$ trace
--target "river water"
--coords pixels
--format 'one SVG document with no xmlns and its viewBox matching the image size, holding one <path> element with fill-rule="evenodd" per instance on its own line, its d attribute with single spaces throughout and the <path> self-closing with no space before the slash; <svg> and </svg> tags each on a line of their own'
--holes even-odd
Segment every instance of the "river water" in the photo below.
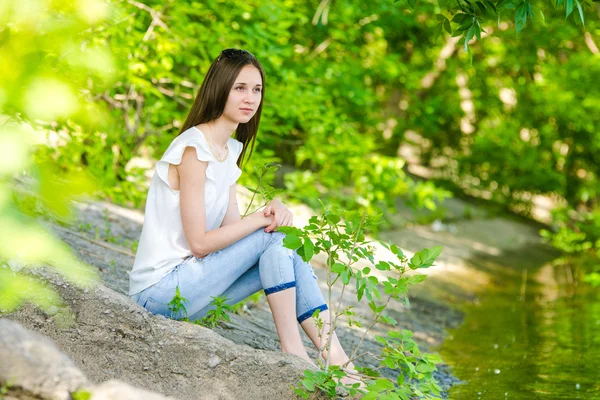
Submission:
<svg viewBox="0 0 600 400">
<path fill-rule="evenodd" d="M 452 387 L 449 399 L 600 399 L 600 290 L 582 282 L 583 273 L 577 266 L 548 263 L 541 266 L 516 268 L 508 266 L 489 269 L 490 281 L 477 293 L 474 301 L 467 302 L 460 306 L 465 316 L 464 323 L 451 331 L 439 350 L 444 360 L 450 365 L 453 373 L 465 383 Z"/>
</svg>

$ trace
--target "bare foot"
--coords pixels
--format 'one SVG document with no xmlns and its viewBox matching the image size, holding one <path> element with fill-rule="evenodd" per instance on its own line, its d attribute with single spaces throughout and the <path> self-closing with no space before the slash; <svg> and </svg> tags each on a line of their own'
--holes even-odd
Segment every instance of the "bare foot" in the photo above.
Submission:
<svg viewBox="0 0 600 400">
<path fill-rule="evenodd" d="M 359 372 L 355 370 L 354 366 L 351 362 L 347 367 L 342 370 L 346 372 L 346 376 L 341 379 L 340 382 L 345 385 L 351 386 L 357 383 L 361 384 L 356 389 L 365 389 L 366 385 L 359 376 Z"/>
<path fill-rule="evenodd" d="M 307 356 L 306 358 L 302 357 L 304 359 L 310 363 L 310 364 L 316 368 L 318 368 L 318 366 L 311 358 Z"/>
<path fill-rule="evenodd" d="M 310 357 L 307 353 L 306 351 L 286 351 L 282 349 L 282 352 L 285 353 L 294 354 L 299 357 L 305 360 L 315 367 L 319 367 L 316 364 Z"/>
</svg>

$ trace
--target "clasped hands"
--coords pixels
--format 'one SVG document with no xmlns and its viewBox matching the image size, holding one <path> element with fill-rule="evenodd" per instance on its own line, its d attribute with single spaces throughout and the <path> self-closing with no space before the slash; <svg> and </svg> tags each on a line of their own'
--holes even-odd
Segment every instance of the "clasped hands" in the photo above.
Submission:
<svg viewBox="0 0 600 400">
<path fill-rule="evenodd" d="M 273 222 L 265 228 L 265 232 L 273 232 L 277 226 L 293 226 L 293 216 L 290 210 L 279 200 L 273 199 L 268 203 L 263 211 L 265 217 L 266 216 L 273 215 Z"/>
</svg>

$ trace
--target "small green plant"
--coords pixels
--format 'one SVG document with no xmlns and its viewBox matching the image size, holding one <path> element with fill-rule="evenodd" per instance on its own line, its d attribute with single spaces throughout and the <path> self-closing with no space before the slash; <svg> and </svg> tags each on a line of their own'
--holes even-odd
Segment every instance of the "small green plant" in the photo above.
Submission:
<svg viewBox="0 0 600 400">
<path fill-rule="evenodd" d="M 223 321 L 230 322 L 230 318 L 227 312 L 235 312 L 233 306 L 225 303 L 229 298 L 222 296 L 211 297 L 213 299 L 210 303 L 216 307 L 209 311 L 206 316 L 194 322 L 197 324 L 204 326 L 210 329 L 214 329 L 216 327 Z"/>
<path fill-rule="evenodd" d="M 182 314 L 187 318 L 187 311 L 184 303 L 189 303 L 189 301 L 181 295 L 180 291 L 178 286 L 176 286 L 175 291 L 175 295 L 172 299 L 168 304 L 168 307 L 170 311 L 170 317 L 174 319 L 180 319 Z"/>
<path fill-rule="evenodd" d="M 114 260 L 110 260 L 109 265 L 110 266 L 109 269 L 111 274 L 114 274 L 116 270 L 116 264 Z"/>
<path fill-rule="evenodd" d="M 466 205 L 463 211 L 463 219 L 468 220 L 470 220 L 474 218 L 474 211 L 472 207 L 468 205 Z"/>
<path fill-rule="evenodd" d="M 78 391 L 71 393 L 71 398 L 72 396 L 73 400 L 87 400 L 91 399 L 91 394 L 89 391 L 85 390 L 78 390 Z"/>
<path fill-rule="evenodd" d="M 295 389 L 296 394 L 305 399 L 314 394 L 319 390 L 330 398 L 334 398 L 338 396 L 336 390 L 338 385 L 337 382 L 347 374 L 341 370 L 339 366 L 332 366 L 327 370 L 319 370 L 317 371 L 305 370 L 303 374 L 304 376 L 299 385 Z M 356 383 L 349 391 L 350 396 L 356 394 L 357 389 L 360 384 Z"/>
<path fill-rule="evenodd" d="M 244 309 L 244 305 L 245 307 L 248 303 L 257 304 L 260 300 L 262 296 L 262 292 L 258 291 L 260 292 L 258 292 L 239 302 L 232 306 L 235 313 L 239 315 L 243 314 L 245 310 Z"/>
<path fill-rule="evenodd" d="M 194 321 L 194 324 L 203 326 L 213 330 L 216 327 L 222 322 L 230 322 L 230 318 L 227 312 L 235 312 L 234 307 L 226 303 L 229 298 L 222 296 L 211 296 L 211 300 L 210 304 L 214 305 L 214 309 L 210 310 L 205 317 Z M 176 286 L 175 295 L 168 304 L 170 312 L 170 318 L 181 321 L 190 322 L 185 305 L 189 300 L 182 296 L 178 286 Z"/>
<path fill-rule="evenodd" d="M 82 231 L 86 232 L 91 230 L 92 228 L 91 224 L 88 222 L 84 223 L 80 223 L 79 226 L 79 230 Z"/>
<path fill-rule="evenodd" d="M 106 234 L 110 233 L 110 221 L 108 209 L 104 208 L 103 211 L 103 217 L 105 232 L 107 232 Z"/>
<path fill-rule="evenodd" d="M 11 388 L 12 384 L 10 381 L 8 381 L 6 382 L 0 383 L 0 400 L 4 400 L 6 394 L 7 395 L 8 394 L 8 390 Z"/>
<path fill-rule="evenodd" d="M 322 335 L 324 326 L 328 325 L 328 332 L 335 332 L 339 316 L 345 316 L 350 324 L 360 328 L 363 324 L 356 319 L 352 307 L 342 307 L 342 300 L 347 286 L 351 284 L 356 288 L 357 301 L 365 300 L 374 315 L 346 363 L 340 366 L 331 365 L 329 355 L 318 372 L 306 371 L 295 392 L 303 398 L 313 398 L 319 390 L 329 397 L 335 397 L 337 388 L 344 388 L 352 395 L 360 390 L 365 399 L 378 399 L 440 398 L 441 389 L 432 375 L 441 359 L 437 354 L 422 354 L 412 338 L 413 334 L 407 330 L 388 332 L 387 337 L 379 336 L 374 337 L 382 346 L 381 355 L 374 355 L 367 352 L 359 352 L 362 343 L 371 329 L 380 322 L 395 327 L 398 323 L 384 312 L 392 300 L 408 304 L 408 287 L 423 281 L 426 276 L 421 274 L 407 274 L 407 272 L 430 267 L 441 253 L 440 246 L 421 250 L 408 259 L 397 245 L 379 242 L 396 257 L 396 261 L 375 261 L 374 248 L 365 237 L 365 230 L 380 222 L 381 215 L 370 217 L 365 213 L 361 214 L 355 211 L 341 212 L 333 207 L 326 207 L 322 204 L 323 214 L 311 217 L 308 225 L 301 229 L 293 227 L 279 227 L 278 230 L 285 233 L 284 246 L 294 250 L 307 262 L 315 255 L 322 252 L 326 254 L 326 265 L 330 322 L 324 322 L 317 313 L 314 317 Z M 347 372 L 346 367 L 352 362 L 368 354 L 379 360 L 380 366 L 374 369 L 355 367 L 356 372 Z M 346 375 L 360 380 L 366 385 L 365 389 L 359 389 L 360 384 L 345 385 L 339 380 Z M 388 368 L 398 372 L 398 379 L 392 379 L 382 376 L 379 369 Z M 332 288 L 335 283 L 341 286 L 340 296 L 335 303 L 332 299 Z M 322 348 L 318 349 L 320 353 L 330 348 L 333 335 L 327 334 Z M 376 268 L 386 277 L 382 279 L 371 273 Z M 367 262 L 372 266 L 358 267 L 358 261 Z"/>
</svg>

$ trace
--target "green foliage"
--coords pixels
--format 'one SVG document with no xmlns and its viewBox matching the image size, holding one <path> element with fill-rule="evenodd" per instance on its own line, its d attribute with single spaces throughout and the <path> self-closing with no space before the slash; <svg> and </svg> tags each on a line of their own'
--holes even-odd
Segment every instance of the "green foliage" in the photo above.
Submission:
<svg viewBox="0 0 600 400">
<path fill-rule="evenodd" d="M 409 287 L 423 281 L 426 275 L 405 274 L 410 270 L 430 268 L 443 250 L 438 246 L 417 252 L 409 260 L 395 244 L 379 242 L 397 258 L 393 261 L 374 260 L 374 248 L 366 238 L 365 230 L 381 222 L 379 216 L 372 217 L 355 211 L 340 212 L 335 206 L 323 206 L 322 215 L 310 217 L 308 225 L 301 229 L 293 227 L 279 227 L 278 230 L 286 234 L 283 243 L 285 247 L 295 250 L 307 263 L 315 254 L 326 253 L 328 295 L 331 314 L 331 330 L 335 332 L 338 317 L 344 315 L 350 324 L 361 328 L 362 324 L 354 319 L 355 314 L 351 307 L 341 308 L 344 287 L 351 284 L 355 286 L 358 303 L 365 298 L 373 314 L 373 321 L 364 331 L 358 344 L 351 354 L 349 362 L 360 357 L 357 353 L 366 334 L 380 321 L 395 328 L 397 321 L 383 313 L 392 299 L 407 304 Z M 432 374 L 441 360 L 436 354 L 421 354 L 416 343 L 412 338 L 412 332 L 405 330 L 398 332 L 391 330 L 386 338 L 378 335 L 376 339 L 383 347 L 379 358 L 381 368 L 389 368 L 398 372 L 398 380 L 381 377 L 380 371 L 357 367 L 359 379 L 367 383 L 366 389 L 360 389 L 360 383 L 345 388 L 352 394 L 358 390 L 366 390 L 365 398 L 407 399 L 412 398 L 440 398 L 441 389 Z M 296 388 L 296 393 L 305 399 L 318 389 L 329 397 L 335 397 L 337 388 L 341 387 L 340 378 L 350 375 L 343 367 L 331 366 L 328 359 L 322 369 L 316 372 L 306 371 L 302 380 Z M 336 306 L 331 300 L 332 286 L 337 283 L 343 287 Z M 376 270 L 385 271 L 384 278 L 379 278 L 370 272 Z M 316 315 L 317 326 L 322 329 L 324 322 Z M 359 268 L 357 262 L 367 262 L 370 266 Z M 329 348 L 332 336 L 328 335 L 325 348 Z"/>
<path fill-rule="evenodd" d="M 595 287 L 600 287 L 600 272 L 594 272 L 587 274 L 584 279 L 584 281 L 590 284 Z M 600 267 L 598 267 L 598 270 L 600 270 Z"/>
<path fill-rule="evenodd" d="M 600 210 L 595 210 L 591 212 L 580 212 L 567 208 L 559 208 L 553 211 L 553 219 L 556 225 L 556 230 L 552 232 L 548 230 L 541 230 L 540 234 L 552 245 L 563 252 L 569 254 L 587 253 L 598 256 L 600 253 Z"/>
<path fill-rule="evenodd" d="M 424 139 L 416 144 L 426 166 L 443 166 L 443 175 L 468 193 L 498 201 L 523 214 L 529 213 L 532 194 L 558 194 L 575 206 L 594 197 L 597 192 L 597 133 L 598 117 L 597 85 L 590 84 L 598 71 L 589 40 L 584 38 L 572 12 L 583 22 L 583 12 L 593 4 L 588 0 L 559 0 L 554 7 L 564 8 L 567 16 L 523 0 L 408 2 L 414 12 L 406 13 L 402 3 L 325 2 L 317 13 L 308 2 L 233 2 L 229 8 L 210 1 L 201 8 L 185 2 L 171 3 L 149 0 L 145 2 L 112 2 L 110 10 L 95 3 L 101 13 L 77 9 L 77 22 L 68 28 L 52 25 L 59 40 L 46 43 L 51 51 L 35 51 L 33 64 L 52 61 L 55 54 L 68 54 L 61 70 L 81 92 L 94 125 L 63 117 L 64 111 L 74 107 L 65 85 L 54 85 L 62 98 L 27 108 L 31 113 L 48 113 L 47 145 L 37 147 L 36 158 L 56 162 L 64 173 L 87 171 L 96 178 L 105 196 L 118 203 L 142 208 L 149 182 L 147 170 L 173 140 L 211 61 L 224 46 L 247 47 L 261 59 L 268 76 L 264 113 L 254 155 L 241 181 L 253 188 L 258 178 L 251 168 L 267 161 L 296 166 L 299 170 L 283 175 L 287 195 L 318 207 L 318 199 L 371 213 L 393 214 L 398 195 L 414 208 L 433 208 L 449 193 L 431 184 L 416 184 L 405 172 L 404 161 L 398 157 L 398 147 L 411 141 L 406 133 L 414 132 Z M 16 110 L 25 76 L 14 76 L 15 49 L 40 48 L 31 37 L 11 35 L 6 58 L 4 99 L 10 99 L 9 109 Z M 452 42 L 430 43 L 434 32 L 463 35 L 463 44 L 477 61 L 470 69 L 464 65 L 465 57 L 447 57 L 442 49 L 453 51 Z M 61 37 L 73 37 L 82 44 L 78 50 L 58 49 Z M 585 28 L 594 33 L 598 21 L 587 19 Z M 82 74 L 71 74 L 86 68 L 93 72 L 85 83 Z M 107 18 L 83 33 L 77 30 L 103 18 Z M 463 109 L 469 98 L 473 104 L 473 116 Z M 478 38 L 478 46 L 469 46 L 467 38 Z M 466 119 L 474 128 L 463 130 Z"/>
<path fill-rule="evenodd" d="M 206 327 L 210 329 L 214 329 L 216 327 L 222 322 L 230 322 L 230 318 L 227 312 L 235 312 L 234 308 L 230 305 L 225 302 L 229 299 L 221 295 L 215 297 L 211 296 L 212 300 L 211 303 L 215 308 L 208 311 L 207 315 L 195 322 L 195 323 Z"/>
<path fill-rule="evenodd" d="M 91 29 L 84 42 L 91 47 L 110 48 L 114 57 L 115 83 L 91 81 L 85 91 L 93 97 L 91 103 L 108 117 L 96 131 L 85 130 L 75 124 L 59 123 L 49 139 L 54 145 L 38 149 L 38 157 L 55 159 L 64 170 L 85 169 L 97 179 L 105 196 L 118 203 L 141 208 L 148 186 L 143 167 L 149 158 L 158 158 L 175 136 L 210 63 L 226 43 L 230 46 L 249 47 L 258 56 L 267 72 L 268 88 L 256 150 L 241 181 L 247 186 L 255 187 L 257 178 L 251 167 L 268 162 L 279 162 L 298 167 L 300 171 L 285 174 L 283 181 L 290 196 L 313 204 L 319 198 L 351 208 L 358 208 L 373 212 L 395 212 L 394 196 L 414 196 L 423 189 L 405 175 L 402 161 L 393 154 L 381 154 L 387 143 L 381 143 L 381 107 L 389 94 L 387 87 L 409 71 L 395 48 L 387 51 L 386 30 L 401 23 L 409 28 L 421 25 L 390 4 L 375 4 L 368 7 L 339 4 L 341 11 L 334 21 L 315 27 L 308 23 L 315 9 L 311 4 L 300 2 L 233 2 L 226 8 L 210 1 L 201 8 L 182 2 L 166 5 L 156 1 L 146 1 L 147 5 L 155 11 L 154 17 L 140 2 L 113 2 L 110 16 L 102 26 Z M 372 13 L 380 14 L 381 18 L 356 24 Z M 191 37 L 203 37 L 201 43 L 190 41 Z M 328 44 L 322 50 L 314 49 L 320 43 Z M 351 88 L 342 84 L 342 76 L 345 82 L 353 82 Z"/>
<path fill-rule="evenodd" d="M 294 388 L 295 393 L 304 399 L 314 398 L 310 396 L 316 391 L 319 391 L 329 398 L 337 398 L 337 389 L 339 385 L 337 382 L 347 374 L 341 370 L 339 366 L 332 366 L 327 370 L 320 370 L 316 371 L 306 370 L 303 372 L 304 377 L 300 382 L 298 386 Z M 352 396 L 358 392 L 359 383 L 356 383 L 348 388 L 348 394 Z"/>
<path fill-rule="evenodd" d="M 374 384 L 368 387 L 369 394 L 363 398 L 377 398 L 385 393 L 391 399 L 406 399 L 416 397 L 421 399 L 434 398 L 440 398 L 442 390 L 431 374 L 437 369 L 436 365 L 443 361 L 437 354 L 422 354 L 413 338 L 413 333 L 405 329 L 400 332 L 390 331 L 387 337 L 377 336 L 376 340 L 383 345 L 381 364 L 391 369 L 398 369 L 401 373 L 395 382 L 382 378 L 377 379 Z M 381 376 L 375 371 L 367 371 L 374 377 Z"/>
<path fill-rule="evenodd" d="M 51 1 L 7 0 L 0 7 L 0 140 L 0 259 L 2 263 L 0 286 L 0 308 L 12 311 L 25 301 L 30 301 L 44 309 L 60 303 L 59 296 L 36 279 L 21 273 L 32 265 L 47 264 L 54 268 L 69 281 L 81 287 L 90 286 L 98 276 L 96 272 L 77 260 L 65 245 L 38 222 L 37 217 L 41 216 L 65 223 L 70 220 L 70 200 L 96 189 L 87 174 L 79 169 L 62 170 L 54 160 L 41 157 L 31 157 L 31 151 L 43 141 L 45 127 L 72 122 L 91 130 L 101 115 L 93 103 L 85 101 L 79 89 L 90 82 L 101 82 L 109 78 L 111 58 L 104 47 L 90 46 L 86 47 L 73 43 L 82 40 L 85 31 L 103 19 L 109 9 L 99 1 L 77 2 L 66 0 Z M 12 272 L 6 268 L 6 264 L 12 265 Z"/>
<path fill-rule="evenodd" d="M 71 393 L 71 398 L 72 396 L 73 400 L 87 400 L 91 399 L 91 394 L 89 391 L 85 390 L 78 390 L 78 391 Z"/>
<path fill-rule="evenodd" d="M 256 188 L 251 188 L 247 186 L 245 187 L 253 194 L 246 209 L 242 215 L 242 218 L 247 216 L 261 209 L 269 203 L 274 198 L 278 191 L 269 184 L 271 176 L 280 166 L 279 164 L 267 163 L 259 167 L 254 166 L 254 174 L 257 178 Z M 261 205 L 257 207 L 256 205 L 253 206 L 255 198 L 257 198 L 257 194 Z"/>
<path fill-rule="evenodd" d="M 0 382 L 0 400 L 3 400 L 8 392 L 8 390 L 12 387 L 12 383 L 9 381 L 5 381 L 7 382 Z"/>
<path fill-rule="evenodd" d="M 453 37 L 463 36 L 464 48 L 465 53 L 469 51 L 469 41 L 475 37 L 480 42 L 482 32 L 487 33 L 481 26 L 487 22 L 496 22 L 500 28 L 502 18 L 514 12 L 514 23 L 517 36 L 525 27 L 528 20 L 532 20 L 541 25 L 546 27 L 546 21 L 543 11 L 529 0 L 502 0 L 498 1 L 480 0 L 476 1 L 460 0 L 453 2 L 445 0 L 438 0 L 440 8 L 448 12 L 451 19 L 442 14 L 437 14 L 435 18 L 439 21 L 436 27 L 433 40 L 436 41 L 442 34 L 444 30 Z M 584 13 L 582 3 L 578 0 L 567 0 L 564 4 L 567 19 L 572 12 L 575 3 L 578 9 L 580 21 L 584 26 Z M 595 7 L 592 0 L 582 2 L 589 8 Z M 563 4 L 563 0 L 557 0 L 554 9 L 558 9 Z M 416 1 L 409 0 L 409 5 L 414 9 Z M 457 24 L 452 30 L 451 23 Z"/>
<path fill-rule="evenodd" d="M 61 305 L 61 300 L 57 293 L 40 282 L 28 276 L 19 273 L 15 273 L 4 267 L 0 269 L 0 309 L 5 310 L 9 313 L 19 308 L 25 302 L 30 302 L 37 305 L 44 310 L 48 310 L 53 306 L 57 307 Z"/>
<path fill-rule="evenodd" d="M 589 273 L 584 277 L 584 281 L 589 283 L 594 286 L 600 286 L 600 209 L 595 209 L 590 212 L 578 212 L 567 207 L 558 208 L 553 211 L 553 218 L 555 225 L 553 231 L 542 229 L 539 234 L 549 243 L 563 253 L 563 257 L 556 260 L 556 263 L 565 263 L 569 262 L 576 263 L 582 266 Z"/>
<path fill-rule="evenodd" d="M 567 94 L 590 88 L 586 83 L 594 72 L 593 58 L 571 42 L 581 36 L 571 17 L 565 23 L 549 11 L 547 21 L 540 7 L 522 0 L 438 2 L 408 2 L 415 12 L 406 14 L 403 6 L 390 2 L 359 5 L 346 2 L 326 3 L 316 14 L 313 5 L 305 2 L 233 2 L 226 8 L 210 1 L 200 9 L 186 2 L 170 4 L 148 0 L 148 8 L 136 2 L 114 2 L 107 20 L 82 39 L 89 50 L 110 49 L 115 60 L 97 65 L 117 74 L 110 83 L 94 78 L 85 89 L 102 125 L 92 132 L 76 124 L 58 122 L 48 141 L 53 145 L 39 148 L 38 156 L 55 160 L 64 170 L 86 170 L 96 177 L 107 197 L 115 202 L 141 208 L 149 183 L 144 171 L 150 159 L 158 158 L 176 134 L 209 65 L 224 45 L 250 48 L 263 63 L 268 78 L 264 112 L 253 158 L 241 180 L 246 186 L 255 187 L 258 178 L 251 167 L 274 161 L 299 168 L 284 175 L 285 194 L 318 207 L 318 199 L 371 213 L 395 213 L 395 197 L 404 197 L 412 208 L 432 208 L 449 193 L 430 184 L 418 184 L 405 174 L 405 167 L 397 152 L 407 130 L 422 133 L 433 145 L 423 147 L 425 159 L 459 149 L 453 178 L 466 191 L 472 186 L 491 191 L 494 199 L 505 199 L 516 206 L 528 201 L 520 191 L 549 192 L 569 185 L 569 194 L 578 192 L 577 172 L 581 158 L 576 152 L 594 152 L 595 146 L 575 147 L 566 165 L 554 148 L 566 141 L 552 132 L 570 132 L 573 124 L 583 131 L 580 138 L 595 143 L 590 131 L 597 101 L 582 102 Z M 478 134 L 460 133 L 459 122 L 464 115 L 455 81 L 457 71 L 463 68 L 464 59 L 447 59 L 446 73 L 438 76 L 432 88 L 421 86 L 444 45 L 429 43 L 433 31 L 461 35 L 470 57 L 480 58 L 469 86 L 475 93 Z M 536 106 L 536 113 L 509 108 L 505 118 L 499 112 L 498 87 L 516 89 L 518 98 Z M 547 25 L 543 34 L 513 36 L 503 20 L 515 21 L 515 30 L 521 33 L 529 20 Z M 576 7 L 581 17 L 591 2 L 568 1 L 554 5 L 564 7 L 568 17 Z M 514 135 L 528 128 L 532 139 L 526 144 Z M 573 48 L 577 56 L 565 58 L 557 54 Z M 542 64 L 533 48 L 544 49 L 546 56 Z M 483 40 L 481 34 L 488 32 L 502 41 Z M 468 45 L 470 37 L 481 41 L 473 51 Z M 534 67 L 547 78 L 543 82 L 534 77 Z M 565 180 L 560 165 L 570 166 Z M 588 29 L 593 30 L 597 21 L 587 21 Z M 401 108 L 389 107 L 399 99 Z M 507 51 L 521 46 L 525 51 Z M 556 113 L 557 106 L 568 112 Z M 200 44 L 190 38 L 203 38 Z"/>
<path fill-rule="evenodd" d="M 316 14 L 313 2 L 232 1 L 229 8 L 211 0 L 199 7 L 194 3 L 151 0 L 136 2 L 66 1 L 7 1 L 0 6 L 0 122 L 2 129 L 0 152 L 0 257 L 5 261 L 26 253 L 30 263 L 51 262 L 67 276 L 86 278 L 91 274 L 34 221 L 40 215 L 68 222 L 68 200 L 79 193 L 93 191 L 95 182 L 110 201 L 142 208 L 149 182 L 147 172 L 173 139 L 212 60 L 223 47 L 246 47 L 259 57 L 267 73 L 265 106 L 255 153 L 241 180 L 245 185 L 260 188 L 267 176 L 253 166 L 276 162 L 297 168 L 281 180 L 290 196 L 318 207 L 319 200 L 382 217 L 363 228 L 374 230 L 386 223 L 398 196 L 414 208 L 434 209 L 449 193 L 430 183 L 417 183 L 406 174 L 407 167 L 398 154 L 407 145 L 432 176 L 453 182 L 457 190 L 498 202 L 523 215 L 530 215 L 534 195 L 559 197 L 571 211 L 554 216 L 556 229 L 544 234 L 558 248 L 570 254 L 582 253 L 598 258 L 598 202 L 600 94 L 596 79 L 600 71 L 594 34 L 598 29 L 597 18 L 588 18 L 582 33 L 585 11 L 594 5 L 588 0 L 558 0 L 553 9 L 527 0 L 408 2 L 411 12 L 396 2 L 359 3 L 346 1 L 326 2 Z M 400 292 L 420 279 L 379 282 L 368 269 L 357 270 L 330 255 L 332 281 L 356 285 L 361 297 L 367 298 L 383 323 L 394 324 L 380 309 L 379 284 L 405 302 Z M 352 236 L 342 227 L 320 239 L 294 232 L 289 240 L 307 260 L 320 251 L 340 250 L 346 256 L 370 259 L 368 248 L 345 249 Z M 19 275 L 2 268 L 0 303 L 10 308 L 27 299 L 23 288 L 29 285 Z M 410 263 L 425 266 L 436 250 L 431 249 Z M 393 272 L 393 264 L 373 261 L 373 268 Z M 461 39 L 457 47 L 449 38 L 431 43 L 445 32 Z M 15 190 L 12 179 L 20 173 L 26 190 Z M 333 212 L 325 224 L 338 224 L 342 219 Z M 109 231 L 98 229 L 97 236 L 114 239 Z M 353 310 L 338 310 L 351 319 Z M 268 199 L 274 192 L 266 191 L 259 194 Z M 313 220 L 317 235 L 321 220 Z"/>
<path fill-rule="evenodd" d="M 199 325 L 212 329 L 216 327 L 222 322 L 230 322 L 230 318 L 227 312 L 235 312 L 234 306 L 227 304 L 228 298 L 223 296 L 211 296 L 211 302 L 209 303 L 215 307 L 208 311 L 207 315 L 200 319 L 193 321 L 193 323 Z M 178 287 L 176 285 L 175 294 L 171 301 L 167 304 L 170 312 L 170 318 L 179 320 L 181 321 L 190 322 L 185 305 L 189 300 L 182 296 Z"/>
<path fill-rule="evenodd" d="M 424 249 L 416 253 L 411 259 L 408 265 L 411 269 L 426 268 L 432 266 L 434 261 L 438 258 L 441 253 L 442 247 L 440 246 L 436 246 L 430 249 Z"/>
<path fill-rule="evenodd" d="M 171 301 L 167 304 L 170 311 L 170 317 L 174 319 L 178 319 L 185 318 L 180 316 L 182 315 L 187 316 L 187 312 L 185 304 L 190 302 L 182 296 L 181 297 L 180 291 L 177 285 L 175 289 L 175 294 Z"/>
<path fill-rule="evenodd" d="M 570 211 L 564 214 L 568 221 L 554 213 L 553 227 L 546 236 L 558 248 L 568 252 L 583 251 L 590 255 L 600 232 L 585 215 L 594 215 L 598 209 L 600 165 L 597 161 L 599 152 L 600 90 L 595 78 L 600 72 L 597 60 L 598 44 L 593 34 L 599 27 L 597 19 L 587 18 L 583 31 L 583 11 L 596 6 L 589 2 L 581 2 L 581 15 L 576 1 L 559 1 L 545 9 L 543 4 L 527 1 L 468 2 L 447 2 L 451 16 L 439 15 L 436 22 L 440 31 L 448 18 L 453 25 L 473 24 L 475 16 L 490 34 L 468 47 L 476 61 L 469 67 L 465 66 L 464 59 L 451 57 L 444 59 L 443 72 L 429 85 L 400 90 L 406 102 L 403 118 L 398 124 L 396 143 L 411 145 L 420 155 L 420 160 L 430 168 L 430 176 L 452 183 L 455 190 L 498 203 L 506 209 L 528 217 L 533 216 L 534 200 L 538 197 L 556 204 L 565 204 Z M 424 13 L 426 5 L 419 3 L 417 10 Z M 422 76 L 426 76 L 428 66 L 423 65 Z M 497 18 L 497 23 L 490 23 L 490 18 Z M 421 65 L 412 63 L 414 69 L 419 69 Z M 463 30 L 460 35 L 465 36 L 469 30 Z M 447 6 L 439 3 L 443 11 Z"/>
</svg>

